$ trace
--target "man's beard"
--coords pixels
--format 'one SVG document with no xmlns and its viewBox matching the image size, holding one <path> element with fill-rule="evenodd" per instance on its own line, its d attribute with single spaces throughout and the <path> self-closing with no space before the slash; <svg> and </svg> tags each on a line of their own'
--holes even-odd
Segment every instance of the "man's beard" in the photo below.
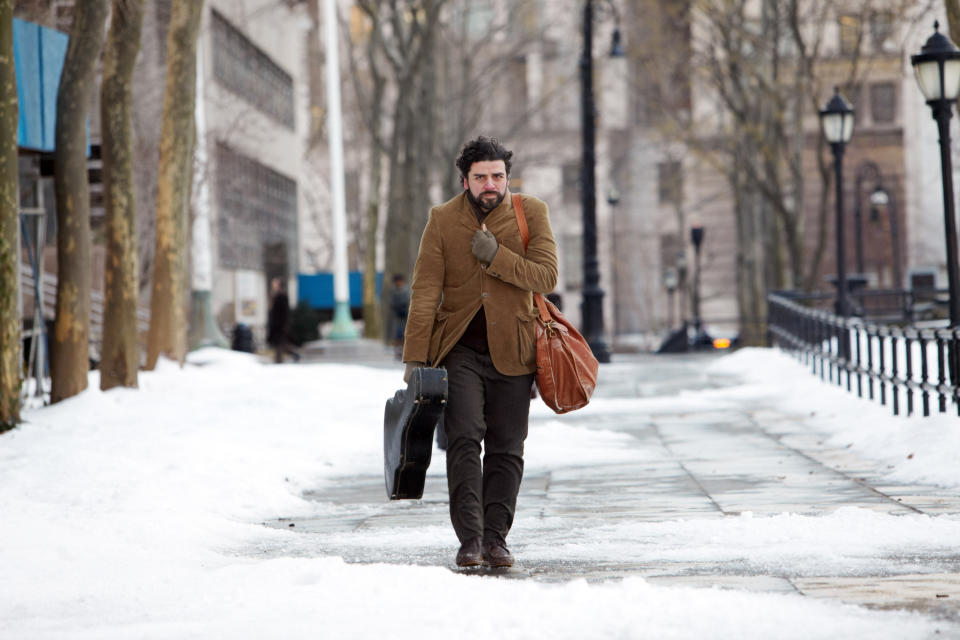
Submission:
<svg viewBox="0 0 960 640">
<path fill-rule="evenodd" d="M 476 207 L 485 213 L 489 213 L 497 207 L 501 203 L 505 196 L 506 193 L 486 192 L 481 193 L 480 199 L 474 197 L 471 191 L 467 190 L 466 192 L 468 200 Z M 483 199 L 485 195 L 495 195 L 498 197 L 489 205 L 485 203 Z"/>
</svg>

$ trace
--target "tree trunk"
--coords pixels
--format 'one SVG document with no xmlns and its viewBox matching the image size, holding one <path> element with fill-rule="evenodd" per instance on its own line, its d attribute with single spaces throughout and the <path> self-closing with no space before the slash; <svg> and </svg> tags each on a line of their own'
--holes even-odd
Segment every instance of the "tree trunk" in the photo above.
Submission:
<svg viewBox="0 0 960 640">
<path fill-rule="evenodd" d="M 382 158 L 375 140 L 371 146 L 371 167 L 370 194 L 367 205 L 366 228 L 366 253 L 364 258 L 363 285 L 363 297 L 364 337 L 371 339 L 384 339 L 384 332 L 379 303 L 376 292 L 376 264 L 377 230 L 379 225 L 380 193 L 382 181 Z M 383 284 L 386 290 L 386 273 Z"/>
<path fill-rule="evenodd" d="M 19 419 L 21 377 L 20 320 L 18 310 L 19 280 L 18 188 L 17 137 L 18 105 L 13 50 L 13 0 L 0 0 L 0 131 L 5 132 L 0 142 L 0 432 L 17 424 Z"/>
<path fill-rule="evenodd" d="M 960 42 L 960 0 L 945 0 L 949 35 L 950 39 L 955 43 Z"/>
<path fill-rule="evenodd" d="M 167 44 L 168 57 L 163 112 L 156 217 L 156 242 L 146 369 L 153 370 L 161 353 L 182 364 L 186 354 L 186 299 L 185 280 L 186 214 L 189 208 L 193 151 L 195 138 L 194 115 L 196 95 L 196 47 L 202 9 L 202 0 L 173 0 Z"/>
<path fill-rule="evenodd" d="M 90 0 L 75 4 L 72 25 L 58 91 L 55 136 L 55 183 L 57 219 L 57 247 L 58 283 L 56 299 L 56 315 L 51 364 L 52 389 L 51 400 L 55 403 L 85 390 L 88 382 L 91 271 L 90 208 L 86 158 L 88 109 L 95 84 L 95 73 L 101 50 L 108 7 L 107 0 Z"/>
<path fill-rule="evenodd" d="M 105 201 L 107 248 L 105 272 L 105 293 L 102 349 L 100 365 L 102 391 L 118 386 L 136 387 L 140 355 L 137 322 L 138 279 L 135 201 L 132 172 L 131 105 L 131 78 L 139 47 L 143 12 L 143 0 L 114 0 L 110 28 L 104 56 L 101 96 L 101 111 L 103 178 Z"/>
</svg>

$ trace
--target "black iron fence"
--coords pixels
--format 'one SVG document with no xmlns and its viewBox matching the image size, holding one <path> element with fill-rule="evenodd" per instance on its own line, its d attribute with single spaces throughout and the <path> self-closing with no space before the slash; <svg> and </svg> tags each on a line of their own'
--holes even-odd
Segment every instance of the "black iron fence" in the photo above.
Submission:
<svg viewBox="0 0 960 640">
<path fill-rule="evenodd" d="M 791 352 L 823 379 L 864 397 L 891 405 L 894 415 L 915 413 L 918 401 L 923 415 L 929 417 L 931 402 L 935 398 L 939 412 L 946 413 L 951 402 L 960 416 L 960 387 L 958 383 L 958 350 L 960 346 L 960 328 L 948 328 L 945 321 L 934 320 L 916 321 L 916 317 L 931 315 L 925 305 L 930 302 L 935 310 L 943 296 L 938 292 L 927 301 L 910 305 L 915 294 L 908 292 L 878 292 L 884 295 L 873 298 L 865 294 L 860 295 L 860 315 L 843 319 L 827 309 L 834 297 L 816 294 L 802 295 L 780 292 L 768 295 L 768 330 L 771 344 Z M 890 320 L 883 322 L 866 312 L 870 310 L 883 310 L 876 315 Z M 897 298 L 899 306 L 884 303 Z"/>
</svg>

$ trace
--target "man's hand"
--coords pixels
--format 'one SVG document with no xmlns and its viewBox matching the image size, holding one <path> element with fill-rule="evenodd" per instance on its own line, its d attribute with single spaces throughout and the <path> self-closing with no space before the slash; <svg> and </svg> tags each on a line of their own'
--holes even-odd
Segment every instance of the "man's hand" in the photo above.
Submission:
<svg viewBox="0 0 960 640">
<path fill-rule="evenodd" d="M 482 229 L 475 232 L 471 244 L 472 253 L 480 262 L 489 265 L 494 259 L 498 249 L 498 243 L 492 232 L 488 231 L 484 224 Z"/>
<path fill-rule="evenodd" d="M 404 383 L 408 383 L 414 369 L 416 368 L 425 366 L 425 363 L 413 361 L 404 363 L 406 366 L 403 378 Z"/>
</svg>

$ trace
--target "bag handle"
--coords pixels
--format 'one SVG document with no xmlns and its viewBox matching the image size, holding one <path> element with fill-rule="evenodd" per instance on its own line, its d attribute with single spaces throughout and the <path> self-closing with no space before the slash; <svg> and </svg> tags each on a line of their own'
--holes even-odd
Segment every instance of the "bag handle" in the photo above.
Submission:
<svg viewBox="0 0 960 640">
<path fill-rule="evenodd" d="M 512 198 L 513 207 L 524 248 L 526 252 L 530 237 L 529 231 L 522 203 L 522 196 L 518 193 L 513 193 Z M 541 294 L 535 292 L 532 299 L 538 308 L 540 318 L 545 324 L 551 321 L 551 315 L 547 306 L 547 302 Z"/>
<path fill-rule="evenodd" d="M 515 214 L 521 237 L 523 242 L 524 250 L 526 251 L 529 241 L 529 232 L 522 203 L 522 197 L 520 193 L 512 194 L 512 201 Z"/>
</svg>

